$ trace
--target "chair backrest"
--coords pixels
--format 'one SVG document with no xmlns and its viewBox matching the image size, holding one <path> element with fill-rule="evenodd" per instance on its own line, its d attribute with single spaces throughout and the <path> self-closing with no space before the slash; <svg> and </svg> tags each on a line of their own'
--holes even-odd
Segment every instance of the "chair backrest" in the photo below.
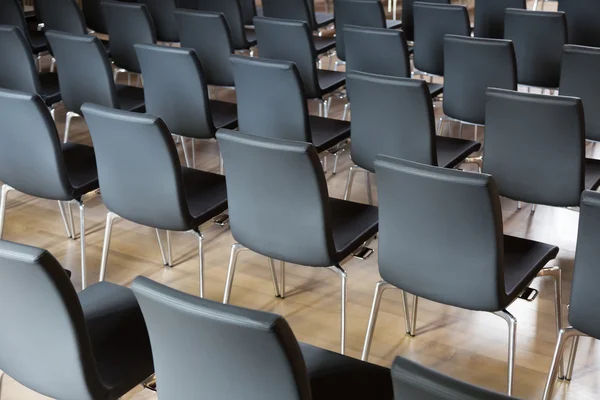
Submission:
<svg viewBox="0 0 600 400">
<path fill-rule="evenodd" d="M 194 50 L 185 48 L 178 48 L 155 45 L 135 45 L 144 78 L 144 92 L 146 112 L 161 118 L 173 133 L 187 137 L 202 139 L 214 138 L 216 131 L 212 118 L 207 84 L 203 74 L 202 67 Z"/>
<path fill-rule="evenodd" d="M 289 61 L 295 63 L 303 82 L 305 93 L 308 98 L 316 98 L 321 96 L 321 91 L 317 77 L 316 54 L 312 40 L 312 34 L 307 22 L 259 17 L 254 19 L 257 38 L 260 45 L 260 57 L 275 60 Z"/>
<path fill-rule="evenodd" d="M 229 58 L 234 51 L 230 30 L 225 17 L 220 13 L 185 10 L 177 10 L 175 14 L 179 29 L 180 42 L 182 47 L 194 49 L 201 63 L 208 85 L 234 86 L 233 74 Z"/>
<path fill-rule="evenodd" d="M 20 91 L 35 94 L 40 94 L 41 88 L 39 77 L 31 52 L 30 46 L 19 28 L 15 26 L 0 26 L 0 51 L 3 56 L 0 59 L 0 88 Z"/>
<path fill-rule="evenodd" d="M 12 25 L 18 27 L 21 32 L 27 40 L 29 44 L 31 44 L 29 35 L 29 31 L 27 22 L 24 15 L 24 12 L 21 0 L 2 0 L 0 3 L 0 25 Z"/>
<path fill-rule="evenodd" d="M 98 33 L 107 34 L 108 32 L 104 18 L 101 5 L 102 0 L 81 0 L 82 6 L 82 10 L 87 26 L 94 31 Z"/>
<path fill-rule="evenodd" d="M 335 248 L 331 228 L 328 191 L 324 173 L 314 146 L 308 143 L 260 137 L 239 132 L 220 130 L 217 135 L 226 173 L 229 212 L 231 232 L 236 241 L 255 252 L 276 259 L 307 266 L 331 266 L 334 262 Z M 276 224 L 263 224 L 267 218 Z"/>
<path fill-rule="evenodd" d="M 437 159 L 435 143 L 435 126 L 432 99 L 426 83 L 421 80 L 369 74 L 350 70 L 347 74 L 347 84 L 348 92 L 352 98 L 352 109 L 351 134 L 352 144 L 351 151 L 353 163 L 369 171 L 375 172 L 375 159 L 380 154 L 437 166 Z"/>
<path fill-rule="evenodd" d="M 165 42 L 179 42 L 177 23 L 176 22 L 174 13 L 176 9 L 176 5 L 175 0 L 137 0 L 138 3 L 146 5 L 147 8 L 150 14 L 156 30 L 157 40 Z"/>
<path fill-rule="evenodd" d="M 433 4 L 418 2 L 414 4 L 414 39 L 415 43 L 414 54 L 414 65 L 417 70 L 435 75 L 444 76 L 444 39 L 447 34 L 463 36 L 470 36 L 470 24 L 468 12 L 466 6 L 461 5 Z"/>
<path fill-rule="evenodd" d="M 66 173 L 66 168 L 56 127 L 44 102 L 35 94 L 4 90 L 0 90 L 0 113 L 3 123 L 0 127 L 0 180 L 21 192 L 41 198 L 60 200 L 73 200 L 73 190 Z"/>
<path fill-rule="evenodd" d="M 257 16 L 257 12 L 255 0 L 240 0 L 240 4 L 243 18 L 244 25 L 251 26 L 253 25 L 253 17 Z"/>
<path fill-rule="evenodd" d="M 411 73 L 410 58 L 407 43 L 401 30 L 396 30 L 350 26 L 344 27 L 346 58 L 346 71 L 357 71 L 376 74 L 399 77 L 410 77 Z"/>
<path fill-rule="evenodd" d="M 198 10 L 202 11 L 222 13 L 224 15 L 229 27 L 233 47 L 237 50 L 248 49 L 249 45 L 245 31 L 244 17 L 242 13 L 242 9 L 240 4 L 240 0 L 198 0 Z"/>
<path fill-rule="evenodd" d="M 565 45 L 563 50 L 559 91 L 561 95 L 581 98 L 585 112 L 585 117 L 586 137 L 591 140 L 600 141 L 600 92 L 596 89 L 600 83 L 599 77 L 597 73 L 600 69 L 600 49 L 598 48 L 570 45 Z"/>
<path fill-rule="evenodd" d="M 157 40 L 156 32 L 152 18 L 146 6 L 142 4 L 131 4 L 120 2 L 102 2 L 102 8 L 106 24 L 110 38 L 110 47 L 112 59 L 116 66 L 131 72 L 139 73 L 141 72 L 134 46 L 136 44 L 155 44 Z"/>
<path fill-rule="evenodd" d="M 407 41 L 414 41 L 414 4 L 420 0 L 402 0 L 402 16 L 401 14 L 402 29 L 405 35 Z M 427 0 L 427 3 L 446 4 L 450 4 L 452 0 Z"/>
<path fill-rule="evenodd" d="M 64 270 L 56 259 L 46 250 L 0 240 L 0 283 L 2 304 L 1 309 L 5 325 L 0 334 L 0 368 L 16 380 L 27 387 L 52 398 L 69 399 L 93 399 L 106 398 L 107 390 L 101 382 L 96 368 L 90 340 L 81 306 L 76 292 Z"/>
<path fill-rule="evenodd" d="M 483 125 L 485 121 L 485 92 L 488 87 L 492 87 L 513 90 L 517 90 L 517 77 L 515 53 L 513 43 L 507 40 L 475 38 L 448 35 L 444 40 L 444 95 L 443 110 L 446 115 L 457 120 Z"/>
<path fill-rule="evenodd" d="M 600 338 L 600 320 L 595 306 L 600 300 L 600 294 L 595 284 L 600 278 L 597 266 L 598 252 L 598 240 L 600 217 L 600 193 L 585 190 L 582 195 L 580 206 L 580 212 L 577 242 L 568 320 L 571 325 L 576 329 L 595 338 Z"/>
<path fill-rule="evenodd" d="M 526 9 L 526 0 L 476 0 L 475 5 L 474 36 L 478 37 L 500 39 L 504 39 L 505 19 L 505 11 L 507 8 L 518 9 Z"/>
<path fill-rule="evenodd" d="M 76 35 L 55 31 L 48 31 L 46 35 L 55 55 L 58 68 L 58 74 L 63 102 L 66 108 L 71 111 L 80 114 L 82 105 L 87 102 L 119 109 L 119 105 L 110 62 L 102 44 L 98 38 L 88 35 Z"/>
<path fill-rule="evenodd" d="M 384 11 L 382 3 L 378 1 L 368 0 L 334 0 L 335 21 L 336 33 L 336 55 L 341 60 L 346 60 L 345 33 L 345 27 L 350 25 L 355 26 L 378 28 L 386 28 L 386 23 Z"/>
<path fill-rule="evenodd" d="M 81 109 L 88 125 L 96 153 L 99 181 L 105 207 L 126 219 L 144 225 L 165 230 L 182 231 L 192 229 L 191 218 L 184 191 L 180 164 L 177 151 L 169 130 L 162 120 L 154 116 L 112 109 L 87 103 Z"/>
<path fill-rule="evenodd" d="M 189 295 L 139 276 L 134 281 L 132 288 L 141 307 L 148 329 L 158 381 L 158 393 L 161 399 L 170 400 L 195 398 L 198 394 L 198 383 L 208 398 L 228 400 L 239 399 L 260 400 L 273 399 L 311 400 L 310 386 L 304 360 L 298 343 L 291 329 L 283 317 L 274 314 L 227 305 Z M 268 365 L 268 368 L 257 368 L 257 365 Z"/>
<path fill-rule="evenodd" d="M 312 31 L 317 29 L 317 25 L 314 12 L 314 5 L 311 4 L 312 0 L 262 0 L 263 15 L 269 18 L 302 21 L 306 22 Z"/>
<path fill-rule="evenodd" d="M 560 0 L 558 6 L 558 11 L 564 11 L 567 19 L 568 33 L 569 43 L 579 45 L 596 47 L 600 47 L 600 25 L 598 21 L 600 17 L 600 2 L 593 0 Z"/>
<path fill-rule="evenodd" d="M 424 165 L 381 155 L 375 163 L 378 183 L 379 215 L 379 272 L 385 281 L 412 294 L 445 304 L 476 310 L 497 311 L 505 304 L 506 292 L 503 269 L 503 232 L 501 206 L 492 176 Z"/>
<path fill-rule="evenodd" d="M 517 399 L 503 394 L 490 391 L 458 380 L 423 366 L 417 363 L 401 357 L 396 357 L 391 369 L 392 378 L 396 400 L 408 399 L 431 400 L 450 400 L 454 399 L 469 400 L 515 400 Z"/>
<path fill-rule="evenodd" d="M 74 34 L 83 35 L 87 34 L 87 29 L 84 17 L 81 9 L 75 0 L 34 0 L 34 5 L 36 13 L 36 17 L 44 23 L 44 30 L 55 30 Z"/>
<path fill-rule="evenodd" d="M 296 67 L 292 62 L 261 59 L 238 56 L 231 56 L 235 82 L 238 111 L 238 124 L 241 131 L 260 136 L 306 142 L 312 142 L 308 112 L 301 79 Z"/>
<path fill-rule="evenodd" d="M 483 171 L 495 177 L 501 196 L 536 204 L 555 206 L 577 206 L 584 188 L 585 156 L 585 129 L 582 103 L 580 99 L 571 97 L 532 94 L 496 89 L 488 89 L 486 105 L 486 123 Z"/>
<path fill-rule="evenodd" d="M 561 63 L 563 46 L 567 43 L 567 24 L 564 12 L 558 12 L 536 11 L 516 9 L 507 9 L 505 21 L 505 39 L 513 41 L 516 56 L 517 66 L 518 83 L 526 85 L 553 88 L 558 88 L 560 79 Z"/>
</svg>

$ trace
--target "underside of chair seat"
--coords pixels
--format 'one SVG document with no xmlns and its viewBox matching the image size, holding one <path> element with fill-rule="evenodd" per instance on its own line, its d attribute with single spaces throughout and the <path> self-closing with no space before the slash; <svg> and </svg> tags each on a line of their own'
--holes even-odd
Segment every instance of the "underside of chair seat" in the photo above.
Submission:
<svg viewBox="0 0 600 400">
<path fill-rule="evenodd" d="M 61 101 L 61 97 L 59 85 L 58 75 L 55 73 L 40 73 L 39 77 L 41 89 L 41 93 L 40 94 L 46 105 L 50 106 Z"/>
<path fill-rule="evenodd" d="M 504 261 L 505 283 L 507 298 L 511 301 L 523 291 L 546 264 L 557 256 L 559 250 L 556 246 L 521 238 L 504 235 Z"/>
<path fill-rule="evenodd" d="M 313 39 L 315 50 L 317 55 L 322 54 L 334 48 L 335 48 L 336 42 L 335 37 L 322 37 L 314 36 Z"/>
<path fill-rule="evenodd" d="M 310 115 L 309 120 L 313 143 L 316 149 L 319 153 L 332 147 L 344 140 L 350 138 L 350 130 L 351 126 L 350 122 L 335 119 L 318 117 Z"/>
<path fill-rule="evenodd" d="M 431 94 L 431 97 L 434 98 L 442 94 L 443 92 L 443 84 L 433 83 L 427 83 L 427 85 Z"/>
<path fill-rule="evenodd" d="M 448 168 L 453 168 L 461 163 L 470 155 L 480 150 L 481 146 L 478 142 L 469 140 L 454 138 L 443 136 L 435 136 L 437 153 L 438 166 Z"/>
<path fill-rule="evenodd" d="M 315 19 L 317 26 L 317 28 L 321 28 L 333 23 L 334 21 L 334 14 L 330 13 L 319 12 L 315 12 Z"/>
<path fill-rule="evenodd" d="M 228 129 L 232 129 L 237 127 L 237 104 L 215 100 L 210 100 L 210 109 L 213 121 L 214 126 L 218 129 L 224 128 Z"/>
<path fill-rule="evenodd" d="M 586 158 L 585 163 L 585 189 L 592 190 L 596 190 L 600 185 L 600 160 L 596 159 L 592 159 Z"/>
<path fill-rule="evenodd" d="M 46 51 L 49 49 L 47 41 L 45 35 L 42 31 L 36 31 L 30 31 L 30 41 L 33 53 L 36 54 Z"/>
<path fill-rule="evenodd" d="M 390 370 L 386 368 L 306 344 L 300 342 L 300 347 L 306 366 L 311 388 L 312 400 L 353 399 L 375 399 L 380 400 L 393 399 L 393 391 Z"/>
<path fill-rule="evenodd" d="M 338 260 L 341 261 L 346 257 L 359 248 L 361 244 L 375 235 L 378 231 L 378 210 L 375 206 L 332 198 L 330 197 L 329 202 L 331 213 L 331 217 L 333 234 Z"/>
<path fill-rule="evenodd" d="M 322 94 L 327 94 L 332 92 L 344 86 L 345 84 L 345 73 L 343 72 L 327 70 L 322 70 L 317 70 L 317 76 L 320 89 L 321 87 Z"/>
<path fill-rule="evenodd" d="M 145 107 L 144 92 L 143 88 L 125 85 L 117 84 L 116 87 L 116 92 L 119 104 L 121 110 L 128 111 L 144 113 L 145 111 Z"/>
<path fill-rule="evenodd" d="M 196 226 L 198 226 L 220 214 L 227 209 L 227 198 L 225 176 L 212 173 L 184 167 L 182 167 L 182 174 L 186 197 L 190 212 Z"/>
<path fill-rule="evenodd" d="M 256 32 L 254 29 L 250 28 L 245 28 L 245 32 L 248 44 L 249 44 L 249 47 L 252 47 L 257 45 L 257 41 Z"/>
<path fill-rule="evenodd" d="M 91 191 L 99 188 L 98 178 L 95 155 L 92 147 L 71 142 L 61 144 L 66 167 L 68 178 L 72 186 L 75 190 L 74 197 L 79 197 Z"/>
<path fill-rule="evenodd" d="M 400 20 L 386 20 L 386 28 L 391 29 L 395 29 L 400 28 L 402 24 Z"/>
</svg>

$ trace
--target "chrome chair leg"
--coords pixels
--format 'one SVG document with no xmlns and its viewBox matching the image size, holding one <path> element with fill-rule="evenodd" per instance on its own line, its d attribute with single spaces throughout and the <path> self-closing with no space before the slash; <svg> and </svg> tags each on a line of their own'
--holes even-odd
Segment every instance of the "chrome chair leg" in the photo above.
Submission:
<svg viewBox="0 0 600 400">
<path fill-rule="evenodd" d="M 350 104 L 348 101 L 344 106 L 344 108 L 342 116 L 342 120 L 347 120 L 347 118 L 348 112 L 350 108 Z"/>
<path fill-rule="evenodd" d="M 82 200 L 78 200 L 79 207 L 80 213 L 80 240 L 81 262 L 81 274 L 82 290 L 87 287 L 86 255 L 85 230 L 85 208 L 84 204 Z"/>
<path fill-rule="evenodd" d="M 515 364 L 516 344 L 516 333 L 517 321 L 515 317 L 506 310 L 502 310 L 497 312 L 494 312 L 494 314 L 502 318 L 507 322 L 508 326 L 508 384 L 507 394 L 511 397 L 513 389 L 514 371 Z"/>
<path fill-rule="evenodd" d="M 330 268 L 340 275 L 341 281 L 341 318 L 340 325 L 341 345 L 341 349 L 340 353 L 345 355 L 345 344 L 346 322 L 346 314 L 347 292 L 347 274 L 344 269 L 339 266 L 335 266 Z"/>
<path fill-rule="evenodd" d="M 533 10 L 536 11 L 538 6 L 538 1 L 540 0 L 536 0 L 534 1 Z"/>
<path fill-rule="evenodd" d="M 532 204 L 531 209 L 531 211 L 530 211 L 532 214 L 535 213 L 536 209 L 536 204 Z"/>
<path fill-rule="evenodd" d="M 193 137 L 191 140 L 192 164 L 192 167 L 190 168 L 195 168 L 196 166 L 196 161 L 195 144 L 195 140 Z"/>
<path fill-rule="evenodd" d="M 100 270 L 100 274 L 99 281 L 103 281 L 105 280 L 107 261 L 111 237 L 112 227 L 115 219 L 118 218 L 118 215 L 112 212 L 108 212 L 106 217 L 106 221 L 104 238 L 102 254 Z"/>
<path fill-rule="evenodd" d="M 376 284 L 374 296 L 366 334 L 362 353 L 361 360 L 367 361 L 370 350 L 373 335 L 376 323 L 380 305 L 381 300 L 383 292 L 388 289 L 392 288 L 394 287 L 382 279 Z M 404 317 L 408 319 L 408 315 Z"/>
<path fill-rule="evenodd" d="M 66 233 L 68 238 L 72 238 L 73 234 L 72 234 L 67 220 L 63 202 L 61 201 L 57 201 L 62 220 L 65 228 Z"/>
<path fill-rule="evenodd" d="M 0 239 L 2 238 L 6 207 L 7 198 L 8 192 L 14 190 L 13 188 L 6 184 L 3 184 L 1 189 L 0 206 Z"/>
<path fill-rule="evenodd" d="M 563 326 L 562 325 L 562 275 L 561 268 L 557 266 L 549 268 L 545 268 L 540 271 L 537 276 L 540 277 L 549 277 L 553 278 L 554 283 L 555 299 L 555 315 L 556 321 L 557 339 Z M 559 379 L 563 379 L 565 375 L 563 363 L 561 359 L 559 366 L 559 371 L 558 375 Z"/>
<path fill-rule="evenodd" d="M 171 267 L 173 266 L 172 259 L 171 239 L 171 232 L 167 230 L 166 232 L 167 248 L 167 266 Z"/>
<path fill-rule="evenodd" d="M 238 243 L 232 245 L 226 283 L 223 302 L 224 304 L 228 304 L 229 302 L 235 270 L 238 256 L 241 251 L 247 250 L 245 247 Z"/>
<path fill-rule="evenodd" d="M 286 290 L 285 273 L 285 263 L 284 261 L 280 261 L 280 278 L 281 280 L 280 285 L 280 289 L 281 299 L 285 298 L 286 294 Z"/>
<path fill-rule="evenodd" d="M 579 340 L 579 336 L 575 336 L 577 337 L 574 337 L 570 352 L 565 378 L 567 381 L 571 381 L 574 367 L 574 364 L 576 356 Z"/>
<path fill-rule="evenodd" d="M 68 111 L 66 115 L 65 125 L 64 138 L 64 143 L 67 143 L 69 135 L 71 122 L 74 117 L 79 117 L 79 114 L 76 113 L 71 111 Z"/>
<path fill-rule="evenodd" d="M 365 171 L 366 176 L 367 194 L 368 198 L 368 202 L 371 206 L 373 203 L 373 198 L 371 180 L 371 176 L 369 171 Z"/>
<path fill-rule="evenodd" d="M 463 125 L 464 125 L 461 121 L 459 124 L 459 138 L 463 139 L 462 138 L 463 134 Z"/>
<path fill-rule="evenodd" d="M 477 141 L 478 135 L 478 125 L 474 125 L 474 141 Z"/>
<path fill-rule="evenodd" d="M 522 203 L 523 202 L 519 201 L 517 203 L 517 210 L 521 210 L 522 208 Z"/>
<path fill-rule="evenodd" d="M 348 200 L 349 197 L 351 193 L 353 181 L 354 181 L 354 176 L 358 167 L 354 165 L 349 168 L 348 176 L 346 184 L 344 196 L 343 200 Z"/>
<path fill-rule="evenodd" d="M 334 153 L 333 154 L 334 158 L 334 162 L 332 172 L 335 175 L 337 173 L 337 169 L 339 158 L 339 157 L 346 149 L 346 147 L 342 147 Z"/>
<path fill-rule="evenodd" d="M 67 202 L 67 216 L 70 228 L 71 234 L 71 239 L 76 240 L 76 233 L 74 225 L 73 214 L 71 204 L 71 202 Z"/>
<path fill-rule="evenodd" d="M 185 139 L 182 135 L 180 139 L 181 146 L 183 150 L 186 167 L 190 168 L 191 166 L 190 158 L 188 154 L 188 151 L 186 145 Z"/>
<path fill-rule="evenodd" d="M 50 107 L 50 113 L 53 121 L 56 122 L 55 113 L 55 107 L 54 105 Z"/>
<path fill-rule="evenodd" d="M 281 297 L 281 295 L 277 278 L 274 261 L 272 258 L 268 258 L 270 268 L 272 277 L 274 293 L 275 298 L 276 297 Z"/>
<path fill-rule="evenodd" d="M 547 400 L 551 399 L 555 383 L 556 383 L 556 376 L 558 372 L 558 363 L 562 363 L 562 359 L 566 342 L 572 337 L 574 337 L 574 345 L 579 336 L 583 335 L 572 327 L 568 327 L 560 330 L 557 343 L 548 375 L 543 396 L 543 400 Z"/>
<path fill-rule="evenodd" d="M 221 153 L 219 153 L 219 171 L 220 175 L 224 175 L 224 167 L 223 158 Z"/>
<path fill-rule="evenodd" d="M 165 254 L 159 229 L 155 229 L 156 234 L 160 252 L 163 265 L 164 266 L 168 266 L 168 262 Z"/>
<path fill-rule="evenodd" d="M 199 289 L 200 297 L 204 299 L 204 261 L 203 242 L 203 238 L 202 234 L 198 231 L 194 231 L 194 232 L 198 238 L 198 243 L 199 265 Z"/>
<path fill-rule="evenodd" d="M 414 337 L 416 334 L 417 317 L 418 305 L 418 301 L 419 297 L 415 295 L 414 297 L 413 295 L 413 302 L 412 307 L 413 305 L 412 316 L 410 326 L 409 328 L 410 332 L 410 336 Z M 405 301 L 406 303 L 406 299 L 405 297 Z"/>
<path fill-rule="evenodd" d="M 50 71 L 51 73 L 55 72 L 56 62 L 55 56 L 54 58 L 53 56 L 51 62 Z"/>
</svg>

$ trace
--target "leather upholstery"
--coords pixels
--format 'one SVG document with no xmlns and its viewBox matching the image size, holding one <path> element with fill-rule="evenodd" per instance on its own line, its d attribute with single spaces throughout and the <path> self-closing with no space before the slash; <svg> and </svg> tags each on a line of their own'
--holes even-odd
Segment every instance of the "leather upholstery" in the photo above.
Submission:
<svg viewBox="0 0 600 400">
<path fill-rule="evenodd" d="M 253 19 L 257 14 L 257 9 L 256 5 L 255 0 L 240 0 L 240 3 L 242 14 L 244 25 L 249 26 L 253 26 Z"/>
<path fill-rule="evenodd" d="M 228 24 L 234 49 L 239 50 L 248 49 L 256 44 L 256 38 L 248 37 L 245 29 L 244 18 L 239 0 L 198 0 L 198 10 L 206 12 L 215 12 L 223 14 Z"/>
<path fill-rule="evenodd" d="M 34 0 L 34 6 L 36 13 L 36 17 L 44 23 L 44 30 L 54 30 L 79 35 L 87 35 L 87 29 L 84 17 L 81 9 L 75 0 Z"/>
<path fill-rule="evenodd" d="M 298 21 L 302 21 L 307 23 L 311 31 L 317 30 L 319 27 L 315 17 L 313 0 L 263 0 L 262 3 L 264 17 L 276 19 L 281 19 Z M 324 23 L 330 23 L 325 21 L 319 21 L 321 26 Z"/>
<path fill-rule="evenodd" d="M 446 115 L 457 120 L 483 125 L 485 121 L 485 109 L 486 89 L 490 87 L 513 90 L 517 90 L 517 75 L 515 54 L 512 42 L 505 40 L 476 38 L 448 35 L 444 40 L 444 95 L 443 110 Z"/>
<path fill-rule="evenodd" d="M 571 44 L 596 47 L 600 47 L 600 25 L 597 23 L 600 16 L 600 3 L 594 0 L 560 0 L 558 6 L 558 11 L 564 11 L 566 15 L 567 19 L 569 42 Z"/>
<path fill-rule="evenodd" d="M 508 8 L 526 10 L 526 0 L 476 0 L 475 5 L 474 36 L 477 37 L 497 39 L 504 39 L 505 19 L 505 12 Z"/>
<path fill-rule="evenodd" d="M 92 30 L 98 33 L 107 34 L 108 32 L 101 5 L 102 0 L 81 0 L 82 10 L 87 26 Z"/>
<path fill-rule="evenodd" d="M 402 13 L 401 15 L 402 29 L 405 35 L 407 41 L 414 42 L 414 10 L 414 3 L 418 2 L 418 0 L 402 0 Z M 428 0 L 427 3 L 444 4 L 449 4 L 452 2 L 449 0 Z"/>
<path fill-rule="evenodd" d="M 25 18 L 22 4 L 20 0 L 4 0 L 0 2 L 0 25 L 12 25 L 18 27 L 22 34 L 26 38 L 32 49 L 32 52 L 36 54 L 47 50 L 47 44 L 43 42 L 41 46 L 39 43 L 34 44 L 31 37 L 30 37 L 28 24 Z"/>
<path fill-rule="evenodd" d="M 146 6 L 156 29 L 157 40 L 165 42 L 179 42 L 177 23 L 175 19 L 174 13 L 176 9 L 176 0 L 137 0 L 137 2 Z"/>
<path fill-rule="evenodd" d="M 505 39 L 512 40 L 516 55 L 518 79 L 519 84 L 542 87 L 558 88 L 561 68 L 562 49 L 567 42 L 567 26 L 565 14 L 561 12 L 534 11 L 528 10 L 507 9 L 505 20 Z"/>
<path fill-rule="evenodd" d="M 470 36 L 470 24 L 468 12 L 466 6 L 460 5 L 438 4 L 421 3 L 417 2 L 414 6 L 414 39 L 415 43 L 413 60 L 415 69 L 435 75 L 444 76 L 444 37 L 449 34 L 463 36 Z"/>
</svg>

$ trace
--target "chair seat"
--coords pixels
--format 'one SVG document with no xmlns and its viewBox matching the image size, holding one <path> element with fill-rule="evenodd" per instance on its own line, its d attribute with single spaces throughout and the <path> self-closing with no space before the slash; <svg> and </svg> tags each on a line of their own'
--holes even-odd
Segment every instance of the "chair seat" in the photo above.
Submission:
<svg viewBox="0 0 600 400">
<path fill-rule="evenodd" d="M 350 137 L 350 130 L 351 124 L 347 121 L 320 117 L 311 115 L 309 118 L 309 122 L 312 136 L 312 141 L 318 153 L 329 149 L 342 141 Z"/>
<path fill-rule="evenodd" d="M 208 221 L 223 212 L 227 209 L 227 198 L 225 176 L 212 173 L 184 167 L 182 167 L 182 173 L 187 202 L 191 216 L 194 218 L 194 228 Z"/>
<path fill-rule="evenodd" d="M 30 36 L 30 42 L 32 49 L 32 54 L 38 54 L 45 51 L 48 51 L 49 47 L 44 32 L 35 30 L 29 32 Z"/>
<path fill-rule="evenodd" d="M 120 397 L 152 374 L 154 369 L 150 344 L 145 323 L 140 308 L 132 291 L 127 288 L 107 282 L 98 282 L 79 293 L 79 298 L 90 337 L 92 348 L 101 380 L 106 386 L 111 388 L 110 395 L 105 398 L 112 399 Z"/>
<path fill-rule="evenodd" d="M 41 89 L 40 95 L 48 107 L 61 101 L 62 99 L 60 92 L 58 76 L 56 73 L 40 73 L 39 78 Z"/>
<path fill-rule="evenodd" d="M 336 42 L 335 37 L 324 37 L 314 36 L 313 39 L 315 50 L 317 55 L 319 55 L 327 52 L 335 48 Z"/>
<path fill-rule="evenodd" d="M 66 166 L 66 170 L 68 178 L 74 190 L 74 197 L 77 198 L 89 192 L 99 188 L 98 177 L 95 155 L 93 147 L 71 142 L 62 143 L 62 151 Z"/>
<path fill-rule="evenodd" d="M 237 104 L 215 100 L 210 100 L 210 108 L 214 126 L 218 129 L 224 128 L 229 129 L 234 129 L 237 125 Z"/>
<path fill-rule="evenodd" d="M 586 158 L 585 163 L 585 189 L 592 190 L 596 190 L 600 185 L 600 160 L 594 159 L 590 159 Z"/>
<path fill-rule="evenodd" d="M 383 400 L 393 399 L 393 391 L 390 370 L 386 368 L 303 343 L 299 343 L 305 362 L 310 383 L 312 400 L 353 399 L 360 399 Z"/>
<path fill-rule="evenodd" d="M 249 45 L 249 47 L 252 47 L 257 45 L 257 38 L 255 29 L 251 28 L 245 28 L 245 32 L 247 41 Z"/>
<path fill-rule="evenodd" d="M 470 155 L 480 150 L 481 144 L 477 142 L 469 140 L 454 138 L 443 136 L 435 136 L 437 153 L 438 166 L 448 168 L 453 168 L 460 164 Z"/>
<path fill-rule="evenodd" d="M 330 13 L 319 12 L 315 12 L 315 19 L 317 26 L 317 28 L 320 28 L 325 27 L 333 23 L 334 23 L 334 14 Z"/>
<path fill-rule="evenodd" d="M 319 86 L 323 95 L 330 93 L 336 90 L 345 85 L 346 74 L 343 72 L 327 70 L 317 69 L 317 75 Z"/>
<path fill-rule="evenodd" d="M 121 110 L 144 113 L 145 111 L 145 107 L 144 92 L 143 88 L 131 86 L 126 85 L 116 84 L 116 92 L 120 107 Z"/>
<path fill-rule="evenodd" d="M 356 250 L 367 240 L 375 235 L 378 231 L 378 210 L 375 206 L 332 198 L 329 199 L 331 215 L 331 220 L 334 240 L 339 262 Z"/>
<path fill-rule="evenodd" d="M 559 249 L 555 246 L 530 240 L 504 235 L 504 259 L 505 287 L 509 303 L 524 290 L 546 264 L 557 256 Z"/>
<path fill-rule="evenodd" d="M 431 94 L 431 97 L 434 98 L 442 94 L 443 92 L 443 84 L 433 83 L 427 83 L 427 85 Z"/>
<path fill-rule="evenodd" d="M 386 20 L 386 28 L 389 29 L 396 29 L 401 27 L 402 25 L 401 21 L 399 20 Z"/>
</svg>

